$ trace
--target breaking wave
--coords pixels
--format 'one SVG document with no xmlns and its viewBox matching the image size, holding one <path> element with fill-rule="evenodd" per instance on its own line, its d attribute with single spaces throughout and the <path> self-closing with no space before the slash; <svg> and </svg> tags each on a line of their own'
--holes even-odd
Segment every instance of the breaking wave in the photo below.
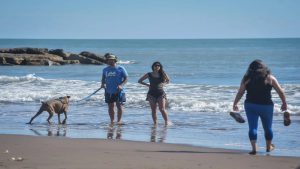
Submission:
<svg viewBox="0 0 300 169">
<path fill-rule="evenodd" d="M 38 102 L 65 95 L 70 95 L 72 104 L 89 104 L 106 105 L 104 102 L 103 90 L 101 90 L 87 100 L 81 101 L 80 100 L 91 94 L 100 87 L 100 82 L 92 81 L 53 79 L 45 79 L 34 75 L 36 74 L 29 74 L 25 76 L 0 76 L 0 88 L 1 92 L 0 99 L 0 104 L 11 103 Z M 238 89 L 236 86 L 212 85 L 199 85 L 177 84 L 169 84 L 165 89 L 167 94 L 168 102 L 168 109 L 174 111 L 197 113 L 198 112 L 203 112 L 222 113 L 227 112 L 231 109 L 233 100 Z M 146 98 L 147 88 L 137 83 L 128 83 L 126 86 L 126 96 L 127 98 L 126 107 L 141 108 L 149 106 Z M 296 84 L 284 85 L 290 111 L 294 114 L 300 114 L 300 85 Z M 275 112 L 280 112 L 280 100 L 277 95 L 278 94 L 273 93 L 273 99 L 275 103 Z M 240 103 L 240 108 L 243 109 L 243 99 Z"/>
</svg>

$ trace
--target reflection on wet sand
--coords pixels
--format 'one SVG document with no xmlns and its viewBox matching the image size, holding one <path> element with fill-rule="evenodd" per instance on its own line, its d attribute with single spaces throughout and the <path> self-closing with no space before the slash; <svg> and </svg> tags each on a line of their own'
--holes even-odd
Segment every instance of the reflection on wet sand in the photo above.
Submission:
<svg viewBox="0 0 300 169">
<path fill-rule="evenodd" d="M 115 139 L 121 139 L 122 133 L 122 125 L 110 125 L 107 130 L 107 139 L 114 139 L 114 135 L 116 136 Z"/>
<path fill-rule="evenodd" d="M 29 130 L 35 134 L 33 135 L 40 136 L 52 136 L 68 137 L 72 137 L 72 134 L 76 133 L 77 134 L 85 131 L 87 130 L 78 130 L 78 128 L 71 125 L 47 125 L 49 126 L 42 125 L 36 126 L 38 125 L 34 126 L 30 126 Z M 92 132 L 102 133 L 106 133 L 106 138 L 109 139 L 122 139 L 122 134 L 124 137 L 124 130 L 128 131 L 126 130 L 127 126 L 115 124 L 111 125 L 111 124 L 106 127 L 105 126 L 98 128 L 94 129 Z M 145 131 L 144 135 L 145 134 L 149 132 L 150 136 L 150 142 L 158 142 L 162 143 L 166 141 L 168 127 L 166 126 L 162 126 L 157 125 L 153 126 L 143 126 L 146 127 L 151 130 Z M 132 132 L 130 128 L 129 132 L 129 136 Z M 147 135 L 144 136 L 146 136 L 144 141 L 148 140 L 147 139 Z M 69 135 L 67 136 L 67 130 L 69 131 Z"/>
<path fill-rule="evenodd" d="M 151 134 L 150 141 L 153 142 L 159 142 L 163 143 L 166 139 L 167 133 L 167 128 L 168 127 L 164 126 L 160 128 L 159 129 L 156 125 L 152 127 L 151 128 Z"/>
<path fill-rule="evenodd" d="M 33 128 L 30 128 L 30 129 L 35 135 L 40 136 L 46 136 L 44 135 L 51 136 L 61 136 L 66 137 L 67 133 L 67 129 L 66 125 L 58 125 L 55 127 L 54 127 L 51 125 L 50 124 L 47 128 L 47 134 L 43 134 L 42 135 L 43 131 L 39 131 Z"/>
</svg>

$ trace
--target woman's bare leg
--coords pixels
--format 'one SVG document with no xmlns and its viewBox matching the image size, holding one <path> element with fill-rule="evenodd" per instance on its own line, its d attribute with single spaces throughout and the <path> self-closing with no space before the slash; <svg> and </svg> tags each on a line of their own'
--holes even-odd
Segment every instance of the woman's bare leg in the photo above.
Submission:
<svg viewBox="0 0 300 169">
<path fill-rule="evenodd" d="M 152 113 L 152 117 L 154 125 L 158 124 L 157 123 L 157 113 L 156 115 L 157 106 L 156 102 L 152 101 L 154 100 L 149 99 L 149 103 L 151 108 Z"/>
<path fill-rule="evenodd" d="M 164 98 L 160 99 L 159 99 L 158 103 L 159 107 L 159 109 L 162 115 L 165 122 L 165 125 L 168 125 L 168 114 L 165 107 L 167 106 L 165 106 L 166 104 L 166 99 Z"/>
</svg>

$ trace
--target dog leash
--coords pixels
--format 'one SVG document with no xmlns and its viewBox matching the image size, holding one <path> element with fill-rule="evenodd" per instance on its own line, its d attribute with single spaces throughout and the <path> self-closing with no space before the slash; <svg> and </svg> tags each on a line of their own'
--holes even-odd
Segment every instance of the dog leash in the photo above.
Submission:
<svg viewBox="0 0 300 169">
<path fill-rule="evenodd" d="M 101 91 L 99 90 L 103 88 L 101 87 L 95 91 L 91 94 L 82 99 L 76 102 L 79 102 L 85 100 L 86 100 L 95 94 L 99 91 Z"/>
</svg>

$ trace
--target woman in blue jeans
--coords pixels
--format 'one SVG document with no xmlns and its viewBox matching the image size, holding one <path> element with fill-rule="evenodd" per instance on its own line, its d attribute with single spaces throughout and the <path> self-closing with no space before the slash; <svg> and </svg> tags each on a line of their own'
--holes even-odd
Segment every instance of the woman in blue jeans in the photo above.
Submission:
<svg viewBox="0 0 300 169">
<path fill-rule="evenodd" d="M 260 60 L 255 60 L 249 65 L 248 69 L 241 82 L 240 87 L 234 101 L 233 106 L 233 111 L 238 111 L 239 109 L 237 104 L 247 90 L 246 99 L 244 105 L 245 111 L 247 116 L 249 127 L 249 137 L 252 148 L 252 151 L 248 154 L 255 155 L 256 153 L 256 142 L 257 138 L 258 118 L 260 118 L 264 129 L 266 144 L 266 151 L 269 152 L 273 150 L 274 146 L 272 143 L 273 136 L 272 125 L 274 104 L 273 103 L 271 93 L 272 88 L 274 88 L 278 94 L 282 102 L 281 110 L 287 110 L 287 105 L 285 95 L 283 90 L 279 84 L 277 80 L 271 73 L 267 66 Z"/>
</svg>

